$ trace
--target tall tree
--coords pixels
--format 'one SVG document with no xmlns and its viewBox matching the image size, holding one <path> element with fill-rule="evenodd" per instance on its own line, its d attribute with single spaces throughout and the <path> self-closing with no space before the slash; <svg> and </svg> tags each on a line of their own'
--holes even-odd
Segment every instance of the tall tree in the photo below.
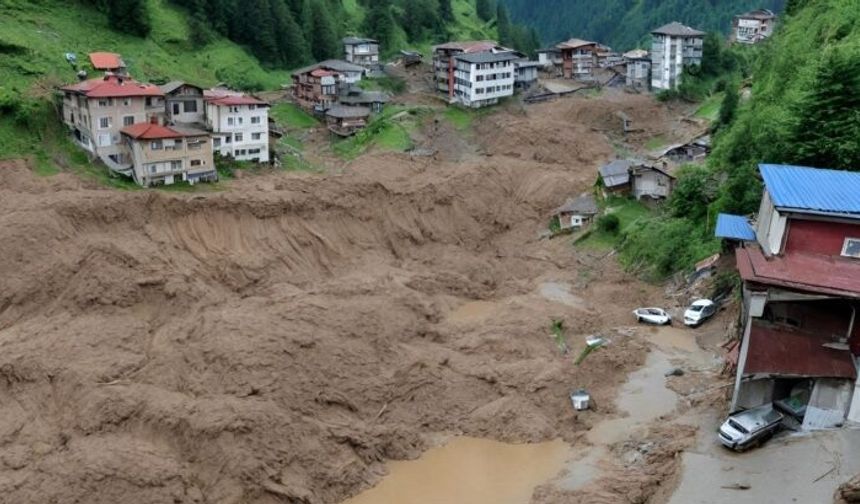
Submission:
<svg viewBox="0 0 860 504">
<path fill-rule="evenodd" d="M 439 16 L 444 22 L 449 22 L 454 20 L 454 14 L 451 2 L 451 0 L 438 0 L 439 10 Z"/>
<path fill-rule="evenodd" d="M 113 0 L 106 2 L 107 10 L 107 14 L 111 27 L 118 31 L 124 32 L 143 37 L 147 35 L 151 29 L 151 23 L 147 6 L 145 0 Z"/>
<path fill-rule="evenodd" d="M 503 2 L 498 2 L 496 14 L 496 22 L 499 40 L 502 45 L 509 46 L 514 44 L 512 27 L 507 10 Z"/>
<path fill-rule="evenodd" d="M 739 96 L 737 86 L 736 84 L 729 82 L 725 87 L 725 96 L 721 104 L 717 122 L 714 129 L 716 130 L 728 127 L 734 119 L 736 114 L 739 102 Z"/>
<path fill-rule="evenodd" d="M 340 52 L 340 48 L 337 34 L 330 18 L 321 0 L 315 0 L 312 5 L 312 10 L 313 32 L 310 40 L 311 48 L 311 52 L 317 61 L 338 57 Z"/>
<path fill-rule="evenodd" d="M 313 36 L 313 15 L 312 0 L 302 0 L 300 19 L 299 20 L 305 41 L 310 42 Z"/>
<path fill-rule="evenodd" d="M 493 16 L 492 5 L 490 0 L 476 0 L 476 13 L 479 19 L 486 21 L 491 20 Z"/>
<path fill-rule="evenodd" d="M 391 0 L 367 0 L 368 7 L 362 28 L 366 35 L 378 40 L 384 50 L 389 49 L 394 36 L 395 22 L 391 12 L 392 8 Z"/>
<path fill-rule="evenodd" d="M 271 0 L 272 15 L 277 45 L 280 55 L 279 60 L 288 67 L 293 68 L 301 65 L 307 63 L 310 58 L 310 51 L 299 27 L 294 18 L 291 10 L 288 6 L 285 0 Z"/>
</svg>

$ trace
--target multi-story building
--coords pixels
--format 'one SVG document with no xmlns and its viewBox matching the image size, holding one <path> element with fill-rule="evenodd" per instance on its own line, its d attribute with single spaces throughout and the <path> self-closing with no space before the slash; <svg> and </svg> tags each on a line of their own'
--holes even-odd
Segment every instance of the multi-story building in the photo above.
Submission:
<svg viewBox="0 0 860 504">
<path fill-rule="evenodd" d="M 538 61 L 541 65 L 541 67 L 555 75 L 561 75 L 562 61 L 561 50 L 556 47 L 547 48 L 537 50 Z"/>
<path fill-rule="evenodd" d="M 564 78 L 571 79 L 590 80 L 593 76 L 594 69 L 598 63 L 597 55 L 599 46 L 596 42 L 592 42 L 579 39 L 571 39 L 556 46 L 560 51 L 562 59 L 562 74 Z"/>
<path fill-rule="evenodd" d="M 224 156 L 230 156 L 238 160 L 269 162 L 269 148 L 268 103 L 249 96 L 232 94 L 209 96 L 205 100 L 206 115 L 205 116 L 206 126 L 212 133 L 213 150 Z"/>
<path fill-rule="evenodd" d="M 131 176 L 139 185 L 146 186 L 161 184 L 170 185 L 177 182 L 184 181 L 193 184 L 200 181 L 217 181 L 217 172 L 214 164 L 212 147 L 208 132 L 184 127 L 159 125 L 156 117 L 149 122 L 138 123 L 122 128 L 121 133 L 133 165 Z"/>
<path fill-rule="evenodd" d="M 525 90 L 529 89 L 537 83 L 538 79 L 538 71 L 542 66 L 541 62 L 519 59 L 514 62 L 515 74 L 515 89 L 520 90 Z"/>
<path fill-rule="evenodd" d="M 623 55 L 626 66 L 626 86 L 636 89 L 649 89 L 651 77 L 651 59 L 649 53 L 645 50 L 638 49 L 627 52 Z"/>
<path fill-rule="evenodd" d="M 379 63 L 379 42 L 373 39 L 354 37 L 349 36 L 342 39 L 344 50 L 344 58 L 346 62 L 361 66 L 367 69 L 378 67 Z"/>
<path fill-rule="evenodd" d="M 751 44 L 757 43 L 771 36 L 775 26 L 777 17 L 772 11 L 765 9 L 759 9 L 742 14 L 734 17 L 733 22 L 732 39 L 738 43 Z"/>
<path fill-rule="evenodd" d="M 857 363 L 860 358 L 860 327 L 856 317 L 860 303 L 860 198 L 860 173 L 781 165 L 760 165 L 759 169 L 764 183 L 764 192 L 757 217 L 751 224 L 746 216 L 719 214 L 715 236 L 744 244 L 735 249 L 736 264 L 743 283 L 742 334 L 729 356 L 736 369 L 732 411 L 774 403 L 797 418 L 805 430 L 840 426 L 847 420 L 860 422 L 860 390 L 857 386 Z"/>
<path fill-rule="evenodd" d="M 688 66 L 701 65 L 703 41 L 705 33 L 694 29 L 677 22 L 673 22 L 652 31 L 651 66 L 651 85 L 653 89 L 668 90 L 675 89 L 680 82 L 683 69 Z"/>
<path fill-rule="evenodd" d="M 491 53 L 502 52 L 510 52 L 510 50 L 503 47 L 492 41 L 466 41 L 464 42 L 451 42 L 439 45 L 433 47 L 433 69 L 435 90 L 448 96 L 449 101 L 455 101 L 455 56 L 487 52 Z"/>
<path fill-rule="evenodd" d="M 203 124 L 205 118 L 204 95 L 204 91 L 201 87 L 179 81 L 173 81 L 159 87 L 165 96 L 166 106 L 166 117 L 169 122 L 177 124 Z"/>
<path fill-rule="evenodd" d="M 103 161 L 111 170 L 127 175 L 131 174 L 132 162 L 120 137 L 120 130 L 135 123 L 148 122 L 152 116 L 160 118 L 164 116 L 164 96 L 162 91 L 156 86 L 135 81 L 128 77 L 109 74 L 102 77 L 88 80 L 59 88 L 63 94 L 63 120 L 72 132 L 74 140 L 83 148 Z"/>
<path fill-rule="evenodd" d="M 498 103 L 500 98 L 512 96 L 514 92 L 515 76 L 514 61 L 519 59 L 519 54 L 509 51 L 507 52 L 486 52 L 461 54 L 454 57 L 455 66 L 454 81 L 454 100 L 468 107 L 476 108 Z"/>
<path fill-rule="evenodd" d="M 296 104 L 303 108 L 321 113 L 326 110 L 337 101 L 338 91 L 338 73 L 322 68 L 295 70 L 292 75 L 293 82 L 292 95 Z"/>
</svg>

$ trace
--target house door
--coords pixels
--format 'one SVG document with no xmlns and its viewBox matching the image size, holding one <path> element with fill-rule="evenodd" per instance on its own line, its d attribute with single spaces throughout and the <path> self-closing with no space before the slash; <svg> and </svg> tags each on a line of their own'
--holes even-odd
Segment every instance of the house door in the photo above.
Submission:
<svg viewBox="0 0 860 504">
<path fill-rule="evenodd" d="M 176 102 L 172 104 L 172 111 L 173 115 L 177 115 L 180 114 L 180 103 Z"/>
</svg>

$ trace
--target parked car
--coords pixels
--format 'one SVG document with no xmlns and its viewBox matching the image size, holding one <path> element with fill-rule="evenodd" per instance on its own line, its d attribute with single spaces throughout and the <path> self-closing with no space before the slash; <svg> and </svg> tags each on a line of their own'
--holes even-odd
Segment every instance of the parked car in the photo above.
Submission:
<svg viewBox="0 0 860 504">
<path fill-rule="evenodd" d="M 638 308 L 632 312 L 636 316 L 637 322 L 643 323 L 642 322 L 660 325 L 666 325 L 671 324 L 671 316 L 664 310 L 660 308 L 650 307 L 648 308 Z"/>
<path fill-rule="evenodd" d="M 688 326 L 698 326 L 716 313 L 716 304 L 712 301 L 708 299 L 699 299 L 694 301 L 684 314 L 684 323 Z"/>
<path fill-rule="evenodd" d="M 784 415 L 772 407 L 771 403 L 730 415 L 720 428 L 718 434 L 718 438 L 723 445 L 736 451 L 743 451 L 751 447 L 759 445 L 771 437 L 774 433 L 780 429 Z"/>
</svg>

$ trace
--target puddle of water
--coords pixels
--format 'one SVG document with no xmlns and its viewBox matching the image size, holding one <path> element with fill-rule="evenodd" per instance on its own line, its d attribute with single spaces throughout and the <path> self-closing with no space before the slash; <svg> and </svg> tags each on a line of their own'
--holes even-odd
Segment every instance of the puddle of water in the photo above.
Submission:
<svg viewBox="0 0 860 504">
<path fill-rule="evenodd" d="M 588 304 L 581 298 L 570 293 L 571 288 L 569 284 L 554 282 L 545 282 L 540 285 L 539 290 L 540 295 L 549 300 L 562 304 L 583 310 L 589 310 Z"/>
<path fill-rule="evenodd" d="M 485 319 L 497 309 L 497 303 L 486 301 L 472 301 L 463 304 L 449 314 L 448 319 L 454 322 L 463 322 L 480 321 Z"/>
<path fill-rule="evenodd" d="M 549 480 L 559 472 L 570 453 L 570 447 L 561 440 L 535 444 L 509 444 L 476 438 L 458 437 L 443 446 L 430 449 L 417 460 L 402 462 L 393 462 L 388 465 L 389 473 L 377 486 L 341 504 L 442 504 L 453 503 L 476 504 L 528 504 L 535 487 Z"/>
</svg>

